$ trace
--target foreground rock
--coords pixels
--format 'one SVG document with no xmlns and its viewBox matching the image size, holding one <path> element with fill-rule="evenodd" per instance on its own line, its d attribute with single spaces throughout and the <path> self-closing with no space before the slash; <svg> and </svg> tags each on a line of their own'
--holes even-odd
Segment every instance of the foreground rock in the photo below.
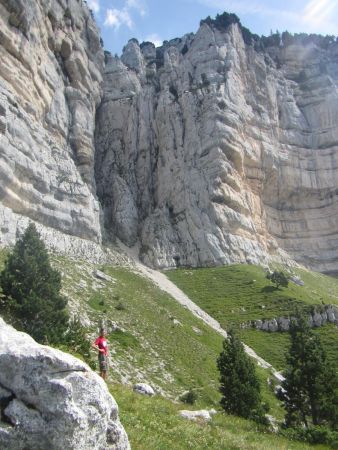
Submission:
<svg viewBox="0 0 338 450">
<path fill-rule="evenodd" d="M 130 449 L 127 436 L 118 418 L 118 407 L 102 379 L 90 370 L 88 366 L 76 358 L 57 350 L 37 344 L 31 337 L 24 333 L 18 332 L 0 318 L 0 407 L 1 411 L 0 430 L 0 449 L 12 450 L 32 449 L 37 450 L 121 450 Z"/>
</svg>

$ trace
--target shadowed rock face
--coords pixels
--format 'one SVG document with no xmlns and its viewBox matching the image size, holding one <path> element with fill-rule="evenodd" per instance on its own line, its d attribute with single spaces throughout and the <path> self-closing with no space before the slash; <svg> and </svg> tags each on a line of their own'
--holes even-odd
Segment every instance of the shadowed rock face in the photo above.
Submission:
<svg viewBox="0 0 338 450">
<path fill-rule="evenodd" d="M 96 169 L 97 191 L 103 207 L 106 228 L 130 246 L 140 241 L 142 260 L 155 267 L 168 267 L 178 264 L 198 266 L 240 262 L 266 262 L 270 257 L 285 258 L 285 252 L 298 261 L 321 271 L 335 270 L 338 259 L 338 98 L 337 90 L 338 44 L 334 43 L 324 50 L 312 44 L 269 47 L 262 53 L 245 44 L 237 23 L 222 31 L 204 23 L 197 32 L 169 42 L 159 49 L 148 43 L 140 45 L 135 39 L 128 42 L 121 58 L 107 57 L 104 78 L 104 97 L 97 114 L 96 139 Z"/>
<path fill-rule="evenodd" d="M 0 182 L 0 216 L 2 243 L 11 243 L 23 217 L 36 221 L 52 230 L 57 229 L 64 233 L 98 242 L 102 241 L 99 216 L 99 204 L 95 196 L 95 184 L 93 174 L 94 151 L 93 138 L 96 106 L 100 103 L 103 63 L 103 53 L 97 28 L 88 9 L 82 1 L 72 0 L 65 2 L 61 0 L 0 0 Z"/>
<path fill-rule="evenodd" d="M 23 450 L 29 448 L 36 450 L 52 449 L 57 450 L 130 450 L 128 439 L 124 429 L 119 420 L 117 404 L 109 392 L 104 381 L 81 361 L 58 350 L 37 344 L 29 335 L 17 331 L 0 319 L 0 448 L 8 450 Z"/>
</svg>

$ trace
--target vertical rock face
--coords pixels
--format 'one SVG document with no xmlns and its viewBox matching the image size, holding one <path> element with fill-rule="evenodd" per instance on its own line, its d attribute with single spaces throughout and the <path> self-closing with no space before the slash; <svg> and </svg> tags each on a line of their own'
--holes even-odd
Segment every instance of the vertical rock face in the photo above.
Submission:
<svg viewBox="0 0 338 450">
<path fill-rule="evenodd" d="M 155 268 L 183 264 L 195 266 L 242 262 L 264 262 L 271 256 L 283 256 L 285 251 L 293 258 L 315 269 L 323 271 L 334 270 L 338 261 L 338 98 L 337 90 L 338 44 L 333 42 L 325 49 L 312 43 L 307 45 L 270 46 L 261 52 L 244 43 L 240 27 L 236 23 L 223 30 L 205 22 L 197 32 L 169 42 L 157 49 L 150 43 L 139 44 L 135 39 L 128 42 L 121 58 L 107 57 L 104 78 L 104 96 L 97 115 L 96 140 L 96 169 L 97 191 L 103 207 L 106 228 L 130 246 L 140 240 L 142 259 Z"/>
<path fill-rule="evenodd" d="M 30 219 L 37 222 L 47 243 L 60 250 L 78 245 L 74 237 L 100 245 L 102 237 L 99 197 L 102 206 L 104 227 L 108 239 L 119 238 L 129 246 L 139 243 L 144 262 L 155 267 L 182 265 L 202 266 L 235 262 L 267 262 L 269 258 L 294 259 L 319 271 L 336 271 L 338 259 L 338 44 L 312 39 L 306 44 L 265 45 L 263 50 L 248 43 L 248 34 L 237 23 L 222 28 L 214 21 L 206 19 L 197 32 L 171 41 L 156 49 L 153 44 L 129 40 L 120 59 L 107 56 L 104 70 L 104 57 L 97 28 L 85 3 L 81 0 L 0 0 L 0 244 L 10 244 Z"/>
<path fill-rule="evenodd" d="M 36 221 L 45 226 L 47 230 L 58 229 L 64 233 L 99 242 L 101 238 L 99 204 L 96 198 L 93 172 L 94 152 L 93 139 L 96 107 L 100 103 L 103 63 L 103 53 L 97 28 L 87 7 L 82 0 L 0 0 L 0 198 L 0 218 L 2 243 L 9 243 L 23 217 Z"/>
<path fill-rule="evenodd" d="M 22 450 L 26 449 L 43 450 L 49 449 L 58 450 L 130 450 L 128 439 L 124 429 L 119 420 L 117 404 L 108 391 L 105 382 L 81 361 L 60 351 L 38 344 L 28 335 L 15 330 L 0 319 L 0 448 L 8 450 Z"/>
</svg>

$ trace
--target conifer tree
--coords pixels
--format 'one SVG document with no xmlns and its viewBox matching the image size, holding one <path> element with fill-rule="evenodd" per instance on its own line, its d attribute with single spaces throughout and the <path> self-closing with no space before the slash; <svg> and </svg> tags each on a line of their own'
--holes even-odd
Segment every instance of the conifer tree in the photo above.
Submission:
<svg viewBox="0 0 338 450">
<path fill-rule="evenodd" d="M 232 329 L 228 334 L 228 338 L 223 341 L 223 349 L 217 361 L 218 368 L 220 372 L 220 391 L 222 395 L 221 405 L 226 412 L 254 420 L 261 423 L 267 423 L 264 413 L 268 410 L 267 406 L 262 403 L 260 389 L 260 383 L 256 375 L 254 363 L 246 353 L 242 344 L 239 339 L 235 334 Z"/>
<path fill-rule="evenodd" d="M 60 294 L 61 284 L 61 277 L 59 272 L 51 267 L 48 254 L 44 244 L 39 235 L 34 224 L 30 224 L 23 235 L 16 243 L 13 250 L 6 260 L 4 269 L 0 274 L 0 283 L 3 293 L 2 308 L 12 320 L 13 324 L 18 328 L 28 333 L 39 342 L 48 343 L 56 343 L 60 341 L 67 327 L 68 321 L 68 315 L 65 308 L 67 303 L 66 299 Z"/>
<path fill-rule="evenodd" d="M 285 379 L 282 384 L 284 392 L 280 392 L 279 397 L 283 400 L 286 411 L 285 422 L 287 427 L 305 426 L 306 428 L 319 425 L 326 425 L 335 430 L 338 426 L 338 379 L 334 369 L 328 360 L 326 354 L 318 336 L 312 331 L 306 318 L 300 314 L 291 322 L 290 329 L 291 344 L 287 358 L 287 368 L 285 372 Z"/>
</svg>

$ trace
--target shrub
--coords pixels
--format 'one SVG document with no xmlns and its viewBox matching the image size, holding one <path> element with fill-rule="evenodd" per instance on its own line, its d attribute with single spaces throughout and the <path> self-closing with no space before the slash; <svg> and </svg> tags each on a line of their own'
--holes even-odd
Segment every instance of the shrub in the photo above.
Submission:
<svg viewBox="0 0 338 450">
<path fill-rule="evenodd" d="M 121 311 L 126 309 L 125 305 L 120 301 L 119 302 L 115 307 L 116 310 L 120 310 Z"/>
<path fill-rule="evenodd" d="M 277 289 L 279 289 L 279 286 L 286 287 L 288 286 L 288 279 L 285 274 L 281 271 L 275 271 L 271 273 L 267 273 L 266 278 L 269 280 L 274 284 L 275 284 Z"/>
<path fill-rule="evenodd" d="M 181 396 L 180 397 L 180 401 L 182 401 L 184 403 L 192 405 L 196 402 L 197 398 L 197 394 L 195 390 L 189 389 L 189 391 L 188 391 Z"/>
</svg>

